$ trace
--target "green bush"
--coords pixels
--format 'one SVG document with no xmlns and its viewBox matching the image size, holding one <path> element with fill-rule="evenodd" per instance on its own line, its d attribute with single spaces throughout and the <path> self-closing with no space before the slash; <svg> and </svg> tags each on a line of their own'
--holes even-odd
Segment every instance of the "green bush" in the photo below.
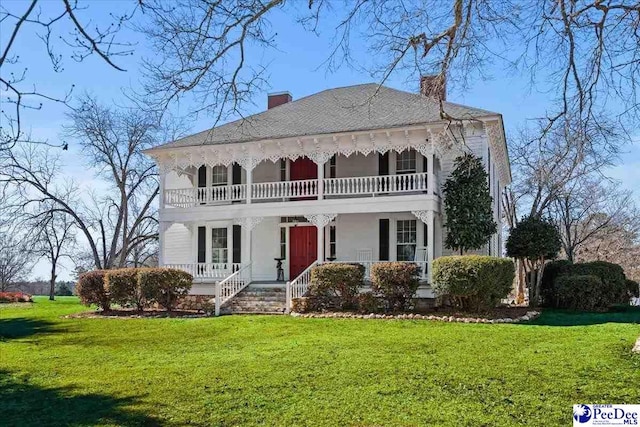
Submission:
<svg viewBox="0 0 640 427">
<path fill-rule="evenodd" d="M 81 302 L 86 305 L 96 304 L 101 308 L 106 311 L 110 309 L 110 299 L 108 293 L 106 292 L 104 282 L 107 271 L 103 270 L 96 270 L 81 274 L 76 285 L 76 293 L 80 299 Z"/>
<path fill-rule="evenodd" d="M 545 266 L 542 279 L 541 288 L 542 306 L 551 308 L 558 307 L 557 297 L 555 287 L 555 282 L 560 275 L 566 274 L 572 264 L 571 261 L 565 260 L 555 260 L 547 263 Z"/>
<path fill-rule="evenodd" d="M 467 310 L 485 310 L 495 307 L 502 299 L 506 298 L 512 289 L 515 272 L 514 264 L 510 259 L 487 256 L 470 255 L 466 256 L 450 256 L 437 258 L 433 263 L 433 290 L 440 297 L 445 297 L 461 308 Z"/>
<path fill-rule="evenodd" d="M 371 274 L 372 288 L 373 292 L 380 295 L 384 301 L 387 309 L 394 311 L 400 311 L 409 309 L 411 301 L 415 294 L 419 285 L 419 280 L 420 268 L 417 264 L 402 262 L 383 262 L 373 264 L 371 268 Z"/>
<path fill-rule="evenodd" d="M 593 275 L 599 277 L 602 283 L 602 289 L 601 296 L 595 307 L 606 308 L 611 305 L 616 304 L 629 304 L 629 297 L 627 293 L 626 277 L 622 267 L 613 263 L 602 261 L 595 261 L 586 263 L 577 263 L 568 267 L 566 275 Z"/>
<path fill-rule="evenodd" d="M 633 280 L 627 278 L 626 283 L 626 287 L 629 298 L 640 298 L 640 287 L 639 283 Z"/>
<path fill-rule="evenodd" d="M 149 302 L 155 302 L 168 311 L 174 310 L 180 299 L 188 295 L 193 283 L 193 276 L 190 274 L 181 270 L 168 268 L 147 268 L 138 270 L 138 284 L 142 298 Z"/>
<path fill-rule="evenodd" d="M 558 306 L 575 310 L 592 310 L 600 308 L 604 308 L 602 302 L 606 297 L 602 280 L 597 275 L 563 275 L 558 277 L 555 284 L 557 293 Z"/>
<path fill-rule="evenodd" d="M 139 269 L 135 268 L 125 268 L 123 269 L 116 269 L 107 271 L 105 278 L 105 287 L 112 302 L 124 306 L 134 306 L 139 310 L 143 310 L 147 302 L 139 290 L 138 283 L 138 275 Z"/>
<path fill-rule="evenodd" d="M 363 286 L 365 269 L 363 265 L 359 264 L 337 263 L 328 263 L 313 267 L 311 271 L 311 280 L 308 295 L 315 300 L 316 305 L 320 309 L 338 308 L 343 309 L 354 308 L 356 301 L 356 297 Z"/>
</svg>

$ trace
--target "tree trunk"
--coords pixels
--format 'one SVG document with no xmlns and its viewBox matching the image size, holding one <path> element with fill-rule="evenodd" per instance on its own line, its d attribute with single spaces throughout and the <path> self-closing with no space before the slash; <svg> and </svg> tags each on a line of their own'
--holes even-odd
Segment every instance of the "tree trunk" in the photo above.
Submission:
<svg viewBox="0 0 640 427">
<path fill-rule="evenodd" d="M 55 299 L 55 284 L 57 276 L 56 275 L 56 271 L 55 264 L 52 264 L 51 274 L 50 283 L 49 300 L 54 301 Z"/>
</svg>

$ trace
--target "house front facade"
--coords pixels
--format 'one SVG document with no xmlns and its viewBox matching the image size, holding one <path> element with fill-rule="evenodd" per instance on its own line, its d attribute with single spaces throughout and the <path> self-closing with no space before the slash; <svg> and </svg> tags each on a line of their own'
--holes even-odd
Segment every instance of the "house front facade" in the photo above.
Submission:
<svg viewBox="0 0 640 427">
<path fill-rule="evenodd" d="M 365 265 L 367 276 L 373 263 L 383 261 L 417 262 L 422 268 L 421 296 L 432 297 L 429 285 L 432 259 L 450 253 L 443 245 L 446 231 L 441 188 L 457 156 L 469 150 L 482 159 L 489 175 L 489 186 L 494 202 L 494 218 L 500 223 L 500 193 L 511 180 L 501 114 L 442 101 L 444 111 L 452 120 L 442 120 L 438 94 L 404 92 L 374 84 L 366 84 L 328 90 L 294 101 L 288 93 L 270 94 L 265 112 L 168 143 L 146 151 L 158 163 L 160 174 L 160 202 L 159 219 L 160 265 L 183 269 L 193 274 L 195 281 L 192 294 L 213 295 L 217 284 L 222 284 L 222 300 L 228 300 L 249 283 L 293 282 L 292 297 L 305 292 L 310 265 L 328 262 L 357 262 Z M 500 256 L 500 234 L 495 234 L 483 252 Z"/>
</svg>

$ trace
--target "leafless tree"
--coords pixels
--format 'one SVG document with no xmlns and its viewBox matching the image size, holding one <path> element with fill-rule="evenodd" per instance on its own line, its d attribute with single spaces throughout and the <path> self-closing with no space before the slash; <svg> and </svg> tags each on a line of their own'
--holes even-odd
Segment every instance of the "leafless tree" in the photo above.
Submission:
<svg viewBox="0 0 640 427">
<path fill-rule="evenodd" d="M 572 183 L 555 199 L 549 210 L 550 216 L 556 223 L 560 231 L 564 255 L 569 260 L 573 262 L 582 247 L 592 239 L 604 236 L 609 230 L 622 229 L 627 229 L 629 225 L 636 223 L 640 219 L 640 215 L 633 200 L 633 195 L 631 191 L 618 189 L 619 183 L 609 181 L 600 177 L 590 176 Z"/>
<path fill-rule="evenodd" d="M 332 55 L 324 61 L 330 70 L 347 65 L 369 72 L 382 83 L 394 73 L 439 75 L 445 81 L 465 87 L 479 77 L 486 77 L 487 63 L 500 64 L 511 70 L 525 72 L 533 83 L 544 82 L 549 92 L 559 94 L 546 113 L 544 131 L 551 129 L 557 121 L 571 114 L 579 123 L 599 122 L 603 111 L 610 110 L 619 117 L 638 117 L 637 83 L 640 79 L 640 3 L 636 0 L 585 0 L 581 1 L 547 0 L 493 2 L 488 0 L 362 0 L 338 2 L 326 0 L 308 0 L 306 12 L 300 8 L 301 2 L 278 0 L 238 0 L 225 2 L 214 0 L 180 0 L 169 4 L 160 0 L 147 0 L 141 5 L 147 20 L 139 26 L 153 42 L 156 55 L 145 63 L 148 90 L 155 107 L 163 107 L 188 93 L 195 94 L 199 111 L 215 112 L 217 118 L 241 111 L 242 104 L 249 102 L 251 94 L 264 83 L 262 63 L 246 53 L 252 47 L 275 48 L 277 30 L 271 27 L 269 19 L 276 10 L 285 10 L 307 29 L 323 36 L 323 22 L 334 22 Z M 351 47 L 365 45 L 370 51 L 369 62 Z M 622 108 L 608 108 L 613 97 Z"/>
<path fill-rule="evenodd" d="M 138 7 L 138 2 L 131 1 L 130 10 L 117 16 L 111 15 L 111 22 L 102 26 L 94 24 L 87 6 L 82 4 L 82 0 L 58 0 L 54 1 L 30 0 L 26 2 L 3 2 L 0 6 L 0 24 L 2 31 L 0 50 L 0 89 L 3 93 L 2 124 L 0 131 L 0 150 L 11 148 L 19 141 L 27 141 L 32 142 L 26 133 L 22 117 L 25 110 L 40 110 L 47 101 L 66 104 L 71 100 L 72 86 L 60 93 L 53 93 L 42 89 L 38 82 L 30 77 L 27 67 L 20 62 L 27 55 L 20 49 L 21 41 L 35 34 L 43 43 L 52 69 L 59 73 L 64 71 L 63 58 L 70 56 L 75 62 L 81 62 L 89 56 L 97 55 L 110 67 L 116 70 L 125 71 L 116 62 L 116 58 L 132 54 L 133 45 L 126 41 L 119 41 L 117 37 L 121 29 L 133 16 Z"/>
<path fill-rule="evenodd" d="M 68 136 L 75 139 L 82 150 L 88 171 L 95 172 L 100 189 L 89 195 L 74 181 L 64 180 L 60 174 L 61 163 L 59 157 L 46 147 L 22 144 L 4 152 L 0 159 L 4 166 L 0 171 L 0 180 L 18 191 L 19 195 L 12 204 L 15 210 L 32 211 L 44 205 L 51 206 L 50 213 L 69 214 L 93 257 L 93 267 L 103 269 L 125 266 L 136 247 L 151 243 L 157 238 L 156 199 L 158 192 L 157 172 L 153 163 L 141 151 L 158 143 L 158 131 L 155 118 L 136 110 L 121 110 L 99 104 L 95 99 L 86 96 L 79 107 L 69 114 L 71 122 L 67 129 Z"/>
<path fill-rule="evenodd" d="M 28 224 L 33 232 L 29 237 L 34 239 L 34 247 L 32 250 L 38 257 L 46 259 L 50 263 L 49 296 L 50 301 L 55 299 L 55 291 L 59 262 L 64 258 L 72 259 L 72 255 L 76 245 L 75 223 L 69 215 L 60 211 L 50 204 L 42 209 L 43 213 L 36 213 Z"/>
<path fill-rule="evenodd" d="M 15 230 L 5 221 L 0 224 L 0 292 L 5 292 L 16 282 L 25 279 L 30 273 L 34 263 L 34 258 L 28 241 L 19 238 Z"/>
</svg>

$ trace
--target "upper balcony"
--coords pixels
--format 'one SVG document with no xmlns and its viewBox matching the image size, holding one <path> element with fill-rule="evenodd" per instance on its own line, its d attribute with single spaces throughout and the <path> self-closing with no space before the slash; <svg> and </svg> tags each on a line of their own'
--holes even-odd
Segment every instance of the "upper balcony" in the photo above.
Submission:
<svg viewBox="0 0 640 427">
<path fill-rule="evenodd" d="M 190 208 L 200 206 L 211 206 L 235 203 L 249 203 L 303 201 L 322 199 L 352 198 L 416 194 L 438 194 L 435 188 L 429 189 L 429 182 L 433 183 L 431 187 L 435 187 L 436 179 L 434 173 L 430 181 L 428 172 L 391 175 L 361 176 L 337 178 L 312 179 L 272 182 L 262 182 L 249 184 L 221 185 L 168 189 L 164 191 L 164 205 L 179 208 Z M 249 187 L 251 194 L 246 194 Z"/>
</svg>

